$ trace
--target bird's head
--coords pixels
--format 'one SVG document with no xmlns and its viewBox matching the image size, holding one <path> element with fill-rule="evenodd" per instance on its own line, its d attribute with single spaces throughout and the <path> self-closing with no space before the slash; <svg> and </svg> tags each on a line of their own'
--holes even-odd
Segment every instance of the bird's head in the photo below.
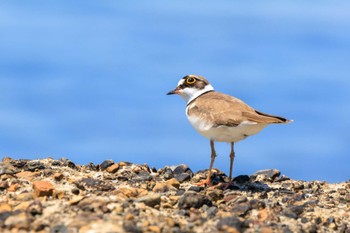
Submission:
<svg viewBox="0 0 350 233">
<path fill-rule="evenodd" d="M 177 87 L 173 90 L 167 93 L 167 95 L 177 94 L 181 96 L 187 103 L 191 102 L 192 100 L 205 93 L 211 91 L 215 90 L 214 89 L 211 85 L 204 77 L 197 75 L 188 75 L 184 77 L 178 82 L 178 83 Z"/>
</svg>

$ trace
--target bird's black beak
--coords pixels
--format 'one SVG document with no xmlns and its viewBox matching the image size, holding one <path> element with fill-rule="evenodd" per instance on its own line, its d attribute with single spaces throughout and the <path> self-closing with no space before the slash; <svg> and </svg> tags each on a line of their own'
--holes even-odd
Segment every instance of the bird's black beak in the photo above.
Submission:
<svg viewBox="0 0 350 233">
<path fill-rule="evenodd" d="M 178 89 L 177 88 L 167 93 L 167 95 L 178 94 Z"/>
</svg>

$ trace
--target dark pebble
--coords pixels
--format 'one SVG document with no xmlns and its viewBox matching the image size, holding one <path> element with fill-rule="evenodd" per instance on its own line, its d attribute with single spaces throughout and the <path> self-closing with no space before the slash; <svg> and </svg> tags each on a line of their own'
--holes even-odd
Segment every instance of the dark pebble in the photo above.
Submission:
<svg viewBox="0 0 350 233">
<path fill-rule="evenodd" d="M 102 171 L 106 169 L 110 166 L 114 164 L 114 161 L 112 160 L 106 160 L 102 162 L 99 166 L 100 166 L 100 170 L 102 170 Z"/>
<path fill-rule="evenodd" d="M 33 201 L 28 207 L 26 211 L 33 216 L 40 215 L 43 213 L 43 206 L 41 202 L 39 201 Z"/>
<path fill-rule="evenodd" d="M 80 191 L 78 188 L 74 188 L 70 191 L 75 195 L 79 195 Z"/>
<path fill-rule="evenodd" d="M 70 160 L 66 158 L 61 158 L 60 161 L 61 161 L 63 166 L 66 166 L 70 168 L 75 169 L 77 168 L 75 164 L 75 163 Z"/>
<path fill-rule="evenodd" d="M 220 220 L 217 224 L 217 228 L 220 230 L 226 230 L 226 227 L 236 228 L 237 232 L 243 232 L 244 226 L 245 228 L 245 223 L 241 221 L 238 217 L 233 217 L 233 216 L 231 217 L 226 217 Z"/>
<path fill-rule="evenodd" d="M 51 166 L 62 166 L 62 162 L 57 160 L 55 160 L 51 162 Z"/>
<path fill-rule="evenodd" d="M 11 160 L 10 163 L 12 166 L 19 168 L 23 168 L 30 160 L 24 159 L 21 159 L 17 160 Z"/>
<path fill-rule="evenodd" d="M 127 181 L 130 179 L 128 177 L 124 176 L 118 176 L 115 178 L 119 181 Z"/>
<path fill-rule="evenodd" d="M 283 209 L 283 215 L 290 218 L 297 219 L 300 214 L 301 216 L 302 212 L 303 214 L 304 208 L 303 206 L 292 206 L 288 208 L 287 207 L 284 211 Z"/>
<path fill-rule="evenodd" d="M 126 221 L 123 223 L 123 227 L 126 232 L 135 233 L 142 233 L 142 230 L 138 227 L 136 223 L 131 221 Z"/>
<path fill-rule="evenodd" d="M 279 170 L 275 169 L 270 169 L 266 170 L 262 170 L 258 171 L 252 175 L 251 174 L 250 178 L 253 182 L 259 175 L 264 177 L 264 180 L 270 180 L 268 179 L 272 180 L 277 179 L 280 175 L 281 174 Z"/>
<path fill-rule="evenodd" d="M 178 166 L 173 170 L 174 175 L 175 174 L 176 175 L 184 173 L 189 173 L 187 174 L 193 175 L 193 173 L 189 167 L 186 165 L 182 164 Z"/>
<path fill-rule="evenodd" d="M 165 167 L 163 171 L 163 175 L 165 180 L 170 180 L 168 179 L 174 178 L 174 176 L 173 172 L 169 167 Z"/>
<path fill-rule="evenodd" d="M 253 199 L 254 200 L 250 200 L 249 202 L 252 209 L 259 209 L 257 210 L 265 209 L 266 207 L 266 206 L 265 202 L 259 200 Z"/>
<path fill-rule="evenodd" d="M 315 218 L 315 223 L 318 224 L 322 223 L 322 219 L 320 217 L 316 217 L 318 218 Z"/>
<path fill-rule="evenodd" d="M 217 209 L 219 209 L 215 206 L 211 206 L 213 207 L 209 207 L 206 212 L 208 217 L 211 218 L 215 217 L 216 213 L 217 213 Z"/>
<path fill-rule="evenodd" d="M 1 181 L 0 184 L 0 190 L 4 190 L 8 188 L 9 186 L 8 182 L 6 181 Z"/>
<path fill-rule="evenodd" d="M 188 191 L 192 191 L 199 192 L 203 190 L 204 188 L 200 186 L 191 186 L 188 190 Z"/>
<path fill-rule="evenodd" d="M 18 172 L 17 169 L 16 169 L 10 165 L 8 164 L 6 164 L 2 162 L 0 162 L 0 175 L 6 174 L 10 174 L 10 175 L 14 174 Z"/>
<path fill-rule="evenodd" d="M 179 208 L 182 209 L 189 209 L 193 207 L 194 208 L 199 208 L 203 206 L 205 204 L 208 206 L 212 206 L 212 202 L 209 200 L 207 196 L 201 194 L 193 193 L 186 193 L 179 199 L 178 204 Z"/>
<path fill-rule="evenodd" d="M 180 174 L 176 174 L 174 178 L 176 179 L 181 183 L 185 181 L 189 181 L 191 179 L 191 175 L 187 173 L 184 173 Z"/>
<path fill-rule="evenodd" d="M 141 182 L 150 181 L 154 178 L 149 174 L 147 173 L 141 173 L 139 174 L 135 177 L 131 179 L 131 181 L 136 182 Z"/>
<path fill-rule="evenodd" d="M 134 201 L 137 202 L 141 202 L 147 205 L 147 206 L 154 207 L 157 205 L 160 205 L 161 200 L 161 196 L 158 194 L 150 194 L 139 198 Z"/>
<path fill-rule="evenodd" d="M 238 183 L 239 184 L 243 184 L 249 182 L 250 179 L 248 175 L 240 175 L 236 177 L 231 181 Z"/>
<path fill-rule="evenodd" d="M 182 196 L 185 192 L 185 190 L 183 189 L 179 189 L 176 193 L 175 195 L 178 196 Z"/>
<path fill-rule="evenodd" d="M 249 204 L 245 203 L 241 203 L 239 204 L 238 204 L 234 206 L 233 207 L 231 211 L 236 215 L 241 216 L 239 217 L 243 217 L 249 212 L 247 211 L 251 210 L 251 206 Z"/>
<path fill-rule="evenodd" d="M 33 171 L 45 169 L 46 168 L 44 164 L 38 161 L 31 161 L 27 163 L 25 167 L 25 170 L 35 172 Z"/>
</svg>

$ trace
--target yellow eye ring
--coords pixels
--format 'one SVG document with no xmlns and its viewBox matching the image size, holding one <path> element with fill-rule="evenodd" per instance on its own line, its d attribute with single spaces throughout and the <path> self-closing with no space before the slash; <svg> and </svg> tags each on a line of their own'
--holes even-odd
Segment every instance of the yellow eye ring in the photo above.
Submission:
<svg viewBox="0 0 350 233">
<path fill-rule="evenodd" d="M 194 84 L 196 81 L 196 79 L 192 77 L 188 77 L 186 80 L 186 83 L 190 85 Z"/>
</svg>

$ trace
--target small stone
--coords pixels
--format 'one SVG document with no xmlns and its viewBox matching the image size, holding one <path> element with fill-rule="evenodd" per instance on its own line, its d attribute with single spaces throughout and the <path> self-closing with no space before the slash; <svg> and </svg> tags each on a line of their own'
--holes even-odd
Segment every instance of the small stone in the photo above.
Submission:
<svg viewBox="0 0 350 233">
<path fill-rule="evenodd" d="M 13 174 L 17 172 L 17 169 L 10 165 L 3 162 L 0 162 L 0 176 L 6 174 L 12 175 Z"/>
<path fill-rule="evenodd" d="M 239 218 L 235 217 L 226 217 L 222 219 L 217 223 L 217 227 L 220 231 L 221 230 L 228 232 L 243 232 L 244 224 Z"/>
<path fill-rule="evenodd" d="M 70 206 L 71 205 L 75 205 L 79 203 L 79 202 L 85 198 L 85 196 L 77 196 L 79 197 L 75 197 L 70 200 L 69 201 Z"/>
<path fill-rule="evenodd" d="M 46 168 L 44 164 L 42 162 L 38 161 L 30 161 L 26 164 L 25 169 L 26 171 L 30 171 L 33 172 L 39 170 L 45 169 Z"/>
<path fill-rule="evenodd" d="M 153 207 L 157 206 L 155 205 L 160 205 L 161 200 L 161 196 L 158 194 L 150 194 L 145 196 L 144 196 L 136 199 L 135 202 L 141 202 L 148 206 Z"/>
<path fill-rule="evenodd" d="M 12 211 L 12 206 L 6 202 L 2 202 L 1 204 L 0 202 L 0 213 L 4 212 L 8 212 Z"/>
<path fill-rule="evenodd" d="M 208 188 L 206 194 L 209 198 L 211 200 L 215 202 L 219 200 L 222 200 L 224 197 L 223 191 L 219 189 L 213 188 L 215 189 L 212 189 Z"/>
<path fill-rule="evenodd" d="M 183 174 L 179 174 L 175 175 L 175 180 L 176 178 L 179 182 L 183 183 L 181 182 L 189 181 L 191 179 L 191 175 L 187 173 L 181 173 Z"/>
<path fill-rule="evenodd" d="M 207 217 L 211 218 L 215 217 L 216 213 L 217 213 L 217 209 L 219 209 L 215 206 L 211 206 L 213 207 L 209 207 L 206 211 Z"/>
<path fill-rule="evenodd" d="M 248 175 L 240 175 L 236 177 L 232 180 L 232 181 L 239 184 L 243 184 L 249 182 L 249 178 L 250 179 Z"/>
<path fill-rule="evenodd" d="M 51 196 L 53 195 L 54 188 L 52 184 L 50 182 L 46 181 L 36 181 L 32 183 L 34 184 L 33 185 L 34 193 L 36 197 Z"/>
<path fill-rule="evenodd" d="M 53 174 L 53 178 L 57 181 L 61 181 L 63 179 L 64 175 L 61 173 L 57 172 Z"/>
<path fill-rule="evenodd" d="M 250 180 L 255 181 L 272 181 L 280 176 L 280 171 L 276 169 L 268 169 L 266 170 L 260 170 L 255 173 L 254 174 L 250 176 Z"/>
<path fill-rule="evenodd" d="M 9 186 L 8 182 L 6 181 L 0 181 L 0 190 L 4 190 L 8 188 Z"/>
<path fill-rule="evenodd" d="M 177 179 L 173 178 L 171 179 L 166 181 L 165 183 L 170 186 L 175 187 L 173 188 L 179 189 L 180 185 L 179 181 Z"/>
<path fill-rule="evenodd" d="M 16 196 L 16 200 L 19 201 L 28 201 L 33 200 L 35 196 L 34 195 L 32 192 L 25 192 L 21 193 Z"/>
<path fill-rule="evenodd" d="M 92 190 L 109 191 L 114 190 L 115 188 L 113 185 L 106 182 L 105 181 L 92 178 L 84 178 L 80 180 L 73 183 L 78 186 L 77 187 L 82 190 Z"/>
<path fill-rule="evenodd" d="M 37 173 L 36 173 L 29 171 L 22 171 L 24 172 L 20 172 L 16 174 L 17 179 L 18 178 L 20 178 L 30 181 L 34 180 L 32 179 L 37 176 Z"/>
<path fill-rule="evenodd" d="M 74 195 L 79 195 L 80 191 L 78 188 L 72 188 L 71 191 Z"/>
<path fill-rule="evenodd" d="M 149 226 L 148 229 L 149 232 L 156 233 L 160 233 L 161 232 L 161 228 L 158 226 Z"/>
<path fill-rule="evenodd" d="M 11 165 L 17 168 L 22 168 L 31 160 L 24 159 L 21 159 L 17 160 L 11 160 L 10 163 Z"/>
<path fill-rule="evenodd" d="M 276 232 L 272 229 L 274 228 L 266 227 L 262 227 L 259 231 L 259 233 L 271 233 Z"/>
<path fill-rule="evenodd" d="M 192 172 L 190 168 L 186 165 L 184 164 L 180 164 L 182 165 L 178 165 L 173 171 L 173 172 L 175 175 L 178 174 L 187 173 L 191 174 Z"/>
<path fill-rule="evenodd" d="M 172 172 L 171 168 L 167 167 L 166 166 L 162 172 L 164 175 L 164 179 L 166 180 L 170 179 L 174 177 L 173 170 Z"/>
<path fill-rule="evenodd" d="M 119 169 L 119 164 L 114 164 L 110 166 L 106 169 L 107 172 L 112 173 L 116 173 Z"/>
<path fill-rule="evenodd" d="M 107 160 L 103 161 L 100 165 L 100 168 L 102 171 L 107 169 L 109 167 L 114 164 L 114 161 L 112 160 Z"/>
<path fill-rule="evenodd" d="M 199 208 L 203 206 L 204 204 L 208 206 L 212 206 L 212 202 L 209 200 L 207 196 L 201 194 L 195 193 L 186 193 L 179 199 L 178 204 L 179 208 L 182 209 L 189 209 L 193 207 L 194 208 Z"/>
<path fill-rule="evenodd" d="M 39 201 L 34 201 L 28 206 L 27 211 L 27 213 L 31 214 L 32 216 L 41 215 L 43 212 L 43 206 L 41 202 Z"/>
<path fill-rule="evenodd" d="M 8 156 L 2 158 L 2 162 L 8 163 L 12 161 L 13 159 L 10 157 L 6 157 Z"/>
<path fill-rule="evenodd" d="M 148 191 L 144 189 L 139 188 L 127 187 L 122 187 L 113 192 L 113 194 L 117 194 L 117 195 L 126 199 L 127 198 L 134 198 L 144 196 L 148 194 Z"/>
<path fill-rule="evenodd" d="M 8 192 L 16 192 L 20 187 L 21 186 L 17 183 L 13 183 L 15 184 L 12 184 L 7 188 Z"/>
<path fill-rule="evenodd" d="M 68 228 L 64 225 L 56 225 L 52 227 L 50 231 L 52 233 L 67 233 L 69 232 Z"/>
<path fill-rule="evenodd" d="M 4 225 L 11 229 L 14 228 L 25 230 L 28 230 L 29 226 L 29 222 L 28 220 L 25 212 L 22 212 L 22 213 L 15 215 L 10 216 L 5 220 Z"/>
<path fill-rule="evenodd" d="M 239 203 L 241 204 L 237 204 L 234 206 L 233 207 L 231 211 L 236 215 L 242 217 L 243 217 L 247 214 L 250 209 L 251 211 L 251 206 L 249 204 L 245 203 Z"/>
<path fill-rule="evenodd" d="M 59 166 L 65 166 L 73 169 L 77 169 L 77 167 L 75 163 L 70 160 L 66 158 L 62 158 L 59 160 L 62 164 Z"/>
<path fill-rule="evenodd" d="M 258 219 L 262 222 L 266 221 L 268 219 L 269 215 L 269 213 L 267 209 L 263 209 L 259 211 L 257 215 Z"/>
<path fill-rule="evenodd" d="M 342 195 L 342 196 L 347 194 L 347 190 L 343 188 L 341 188 L 337 190 L 340 195 Z"/>
<path fill-rule="evenodd" d="M 188 191 L 192 191 L 199 192 L 203 190 L 204 188 L 200 186 L 191 186 L 188 190 Z"/>
<path fill-rule="evenodd" d="M 253 199 L 254 200 L 250 200 L 249 203 L 252 209 L 256 209 L 260 210 L 266 208 L 266 205 L 264 201 Z"/>
<path fill-rule="evenodd" d="M 350 203 L 350 193 L 346 194 L 345 200 L 349 203 Z"/>
<path fill-rule="evenodd" d="M 303 213 L 304 207 L 302 206 L 292 206 L 288 208 L 287 208 L 283 211 L 283 215 L 285 215 L 287 217 L 297 219 L 299 215 L 301 215 Z"/>
<path fill-rule="evenodd" d="M 160 183 L 160 182 L 155 185 L 153 189 L 154 192 L 160 192 L 162 193 L 170 191 L 175 191 L 179 189 L 180 183 L 174 178 L 171 179 L 166 181 L 167 182 Z"/>
</svg>

